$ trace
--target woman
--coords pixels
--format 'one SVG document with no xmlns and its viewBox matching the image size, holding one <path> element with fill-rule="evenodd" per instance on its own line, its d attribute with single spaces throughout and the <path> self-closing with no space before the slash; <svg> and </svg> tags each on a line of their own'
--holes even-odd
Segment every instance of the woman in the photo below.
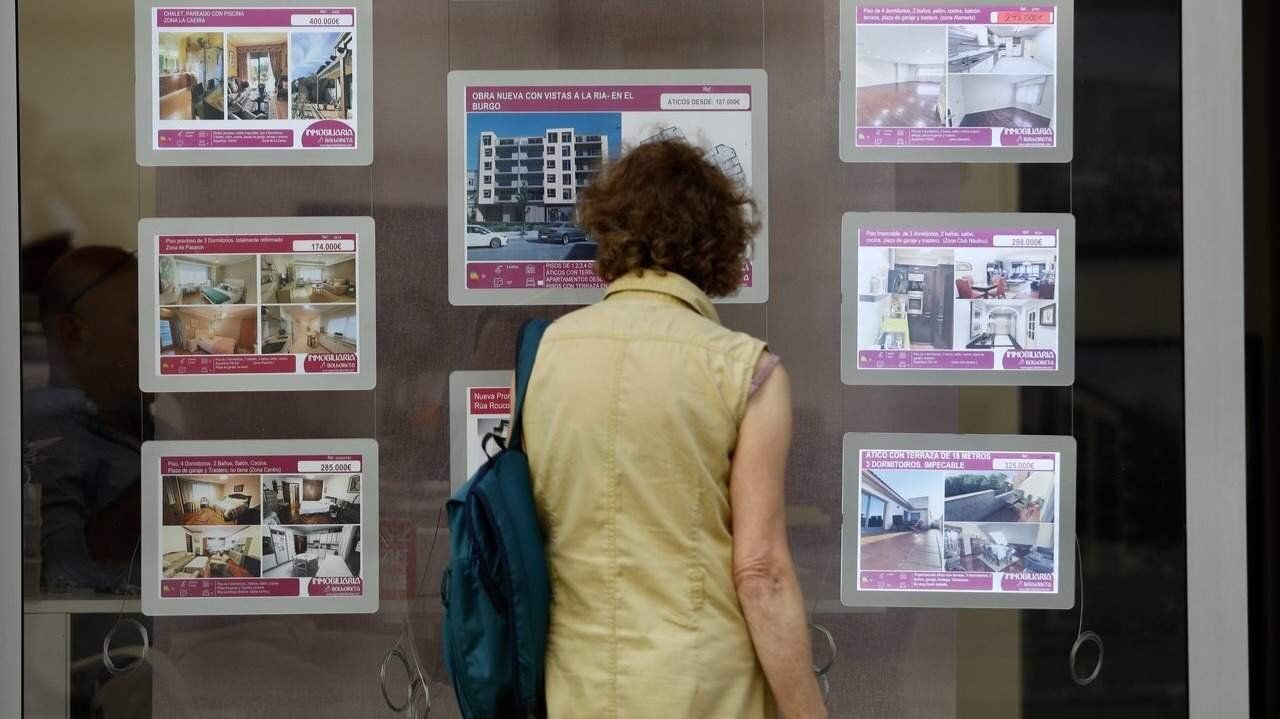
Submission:
<svg viewBox="0 0 1280 719">
<path fill-rule="evenodd" d="M 552 578 L 553 598 L 547 656 L 547 715 L 554 717 L 752 718 L 773 716 L 774 704 L 789 719 L 826 716 L 814 675 L 803 602 L 786 537 L 783 483 L 791 430 L 789 377 L 762 341 L 721 327 L 709 297 L 725 296 L 738 289 L 756 224 L 752 198 L 690 145 L 674 141 L 641 145 L 613 164 L 581 195 L 580 222 L 599 245 L 596 272 L 610 283 L 605 300 L 555 321 L 542 340 L 522 418 Z"/>
</svg>

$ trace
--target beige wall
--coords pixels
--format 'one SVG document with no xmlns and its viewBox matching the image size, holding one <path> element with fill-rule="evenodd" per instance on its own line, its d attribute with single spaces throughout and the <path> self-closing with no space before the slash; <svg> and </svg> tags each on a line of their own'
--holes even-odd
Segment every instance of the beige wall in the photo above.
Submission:
<svg viewBox="0 0 1280 719">
<path fill-rule="evenodd" d="M 133 26 L 133 3 L 116 2 L 58 2 L 22 2 L 18 4 L 20 93 L 19 97 L 22 231 L 24 244 L 57 231 L 73 231 L 76 244 L 107 244 L 131 248 L 136 246 L 136 221 L 150 207 L 139 209 L 142 174 L 134 159 Z"/>
<path fill-rule="evenodd" d="M 322 277 L 327 280 L 338 279 L 355 280 L 355 268 L 356 264 L 354 259 L 324 267 Z"/>
<path fill-rule="evenodd" d="M 241 280 L 244 284 L 245 294 L 243 302 L 247 304 L 257 303 L 257 296 L 259 288 L 259 279 L 256 274 L 256 261 L 251 257 L 239 263 L 222 266 L 222 273 L 219 281 L 225 281 L 231 279 Z"/>
</svg>

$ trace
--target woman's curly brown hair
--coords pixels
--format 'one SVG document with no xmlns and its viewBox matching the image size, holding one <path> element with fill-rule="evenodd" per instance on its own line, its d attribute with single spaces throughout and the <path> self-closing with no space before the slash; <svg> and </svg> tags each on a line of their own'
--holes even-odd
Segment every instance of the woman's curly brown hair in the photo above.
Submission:
<svg viewBox="0 0 1280 719">
<path fill-rule="evenodd" d="M 606 167 L 601 177 L 581 192 L 578 215 L 582 226 L 597 243 L 596 273 L 608 283 L 626 274 L 649 269 L 679 274 L 713 297 L 725 296 L 737 290 L 742 281 L 750 244 L 759 227 L 754 200 L 746 189 L 718 169 L 702 150 L 680 139 L 640 144 Z"/>
</svg>

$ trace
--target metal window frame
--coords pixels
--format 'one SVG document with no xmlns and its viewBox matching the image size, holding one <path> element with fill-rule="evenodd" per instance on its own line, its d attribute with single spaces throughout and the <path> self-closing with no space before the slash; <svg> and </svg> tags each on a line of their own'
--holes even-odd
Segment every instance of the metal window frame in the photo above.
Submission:
<svg viewBox="0 0 1280 719">
<path fill-rule="evenodd" d="M 1187 560 L 1189 716 L 1196 717 L 1246 717 L 1249 711 L 1246 576 L 1244 560 L 1225 562 L 1215 547 L 1244 545 L 1245 528 L 1218 520 L 1224 516 L 1245 516 L 1245 481 L 1243 291 L 1237 281 L 1243 268 L 1242 143 L 1239 126 L 1215 121 L 1223 108 L 1242 108 L 1242 60 L 1238 52 L 1225 54 L 1221 48 L 1239 48 L 1242 37 L 1241 0 L 1185 0 L 1182 13 L 1184 212 L 1184 262 L 1208 277 L 1216 292 L 1198 295 L 1195 303 L 1185 303 Z M 0 563 L 0 667 L 0 716 L 21 716 L 22 616 L 20 552 L 20 521 L 0 522 Z M 9 468 L 0 484 L 0 505 L 12 521 L 21 517 L 21 486 L 14 475 L 21 462 L 20 355 L 17 343 L 0 343 L 0 456 Z M 13 287 L 19 280 L 19 244 L 17 112 L 9 112 L 0 121 L 0 286 Z M 0 15 L 0 106 L 17 107 L 16 0 Z M 0 302 L 0 330 L 12 338 L 19 330 L 18 304 Z"/>
<path fill-rule="evenodd" d="M 1246 559 L 1240 555 L 1224 555 L 1217 549 L 1224 546 L 1246 547 L 1246 529 L 1242 523 L 1221 521 L 1224 517 L 1246 517 L 1245 363 L 1244 355 L 1243 226 L 1243 168 L 1241 123 L 1222 122 L 1221 118 L 1242 116 L 1242 0 L 1186 0 L 1182 3 L 1183 261 L 1216 290 L 1197 294 L 1193 303 L 1184 298 L 1185 419 L 1189 717 L 1249 717 L 1248 613 Z"/>
</svg>

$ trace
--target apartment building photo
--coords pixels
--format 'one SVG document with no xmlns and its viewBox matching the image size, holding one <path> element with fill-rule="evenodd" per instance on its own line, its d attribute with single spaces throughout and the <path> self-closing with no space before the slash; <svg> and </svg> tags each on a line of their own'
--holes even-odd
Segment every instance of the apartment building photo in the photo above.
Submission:
<svg viewBox="0 0 1280 719">
<path fill-rule="evenodd" d="M 470 211 L 472 221 L 478 223 L 538 223 L 572 221 L 579 191 L 599 175 L 605 162 L 616 154 L 620 145 L 621 117 L 616 113 L 559 114 L 555 113 L 512 114 L 471 116 L 469 123 L 468 173 L 475 172 L 475 199 Z"/>
</svg>

